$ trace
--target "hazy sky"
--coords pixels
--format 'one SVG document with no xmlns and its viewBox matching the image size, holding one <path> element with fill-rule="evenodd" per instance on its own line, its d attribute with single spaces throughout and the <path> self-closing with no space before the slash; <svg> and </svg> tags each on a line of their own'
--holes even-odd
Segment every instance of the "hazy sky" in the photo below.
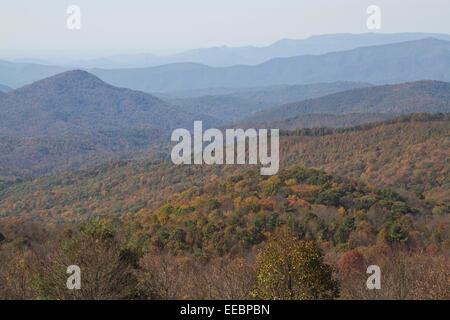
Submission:
<svg viewBox="0 0 450 320">
<path fill-rule="evenodd" d="M 403 32 L 427 32 L 450 33 L 450 0 L 444 0 L 241 0 L 40 0 L 0 0 L 0 58 L 39 57 L 93 57 L 124 53 L 147 53 L 166 54 L 194 48 L 226 45 L 231 46 L 243 46 L 248 45 L 263 46 L 283 38 L 304 38 L 313 34 L 341 33 L 345 32 L 356 33 L 370 32 L 366 26 L 366 8 L 373 3 L 381 8 L 382 24 L 380 32 L 384 33 Z M 66 26 L 67 15 L 66 10 L 69 5 L 78 5 L 81 9 L 81 30 L 68 30 Z"/>
</svg>

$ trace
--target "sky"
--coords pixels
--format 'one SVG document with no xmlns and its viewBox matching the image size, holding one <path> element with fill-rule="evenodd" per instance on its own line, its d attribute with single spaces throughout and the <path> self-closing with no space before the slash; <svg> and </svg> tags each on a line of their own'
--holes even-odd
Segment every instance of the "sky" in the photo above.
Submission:
<svg viewBox="0 0 450 320">
<path fill-rule="evenodd" d="M 410 32 L 425 32 L 450 33 L 450 0 L 251 0 L 38 0 L 0 0 L 0 58 L 11 59 L 36 57 L 41 59 L 58 57 L 75 58 L 91 58 L 119 54 L 150 53 L 161 55 L 179 52 L 190 49 L 217 46 L 265 46 L 283 38 L 299 39 L 318 34 L 374 32 L 366 28 L 367 15 L 366 10 L 369 5 L 378 5 L 381 10 L 381 33 Z M 68 30 L 66 23 L 69 16 L 66 11 L 70 5 L 77 5 L 81 10 L 81 30 Z"/>
</svg>

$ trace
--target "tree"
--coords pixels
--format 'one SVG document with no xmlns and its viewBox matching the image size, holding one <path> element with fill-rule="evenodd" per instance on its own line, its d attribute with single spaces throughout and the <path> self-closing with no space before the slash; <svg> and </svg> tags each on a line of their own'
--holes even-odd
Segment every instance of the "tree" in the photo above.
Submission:
<svg viewBox="0 0 450 320">
<path fill-rule="evenodd" d="M 364 273 L 365 269 L 365 262 L 364 257 L 359 251 L 355 250 L 351 250 L 344 255 L 339 262 L 339 268 L 340 272 L 346 275 L 351 275 L 357 273 L 359 274 Z"/>
<path fill-rule="evenodd" d="M 108 299 L 106 300 L 132 298 L 139 294 L 134 291 L 136 280 L 132 272 L 132 264 L 135 259 L 131 257 L 129 250 L 122 250 L 119 236 L 111 223 L 97 219 L 81 224 L 77 232 L 66 235 L 60 245 L 56 244 L 53 248 L 47 248 L 48 255 L 42 260 L 34 286 L 38 299 Z M 66 271 L 69 265 L 78 265 L 81 270 L 81 290 L 67 290 L 66 281 L 68 276 Z"/>
<path fill-rule="evenodd" d="M 336 232 L 335 236 L 334 236 L 336 243 L 343 243 L 347 242 L 348 239 L 350 234 L 355 228 L 355 221 L 354 217 L 350 216 L 346 216 L 341 226 L 340 226 Z"/>
<path fill-rule="evenodd" d="M 283 231 L 272 236 L 265 245 L 257 256 L 256 267 L 256 286 L 252 293 L 253 296 L 258 299 L 281 299 L 285 300 L 298 299 L 332 299 L 339 296 L 339 290 L 338 283 L 332 276 L 332 271 L 330 266 L 324 263 L 322 253 L 314 241 L 301 241 L 296 238 L 285 231 Z"/>
</svg>

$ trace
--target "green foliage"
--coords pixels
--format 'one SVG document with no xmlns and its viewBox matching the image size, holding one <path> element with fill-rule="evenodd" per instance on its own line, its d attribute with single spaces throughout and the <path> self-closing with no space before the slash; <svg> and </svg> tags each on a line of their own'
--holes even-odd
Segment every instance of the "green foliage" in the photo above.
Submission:
<svg viewBox="0 0 450 320">
<path fill-rule="evenodd" d="M 407 242 L 408 238 L 408 232 L 407 230 L 401 223 L 397 222 L 388 222 L 381 230 L 379 236 L 381 238 L 390 244 Z"/>
<path fill-rule="evenodd" d="M 344 219 L 342 224 L 337 230 L 334 237 L 336 243 L 346 243 L 348 240 L 350 234 L 355 228 L 355 221 L 354 217 L 350 216 L 346 216 Z"/>
<path fill-rule="evenodd" d="M 80 233 L 85 236 L 95 240 L 110 241 L 114 238 L 116 234 L 115 227 L 109 222 L 101 221 L 98 217 L 91 221 L 82 224 L 79 228 Z"/>
<path fill-rule="evenodd" d="M 337 281 L 333 279 L 331 267 L 323 262 L 323 256 L 320 250 L 314 242 L 310 241 L 301 241 L 287 233 L 281 233 L 275 235 L 267 241 L 257 257 L 256 268 L 257 281 L 252 295 L 257 299 L 293 300 L 316 299 L 330 299 L 337 298 L 339 294 L 339 289 Z"/>
</svg>

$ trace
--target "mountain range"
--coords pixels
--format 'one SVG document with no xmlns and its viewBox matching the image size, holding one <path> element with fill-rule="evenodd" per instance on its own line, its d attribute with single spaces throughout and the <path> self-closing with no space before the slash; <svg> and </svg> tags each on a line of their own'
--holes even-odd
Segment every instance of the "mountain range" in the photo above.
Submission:
<svg viewBox="0 0 450 320">
<path fill-rule="evenodd" d="M 450 81 L 450 76 L 447 71 L 450 67 L 450 41 L 427 38 L 418 40 L 355 48 L 350 50 L 314 55 L 305 55 L 276 58 L 257 65 L 235 65 L 228 67 L 213 67 L 202 64 L 187 62 L 174 63 L 148 68 L 136 68 L 114 69 L 91 68 L 85 69 L 103 80 L 113 85 L 151 93 L 216 88 L 239 88 L 343 81 L 366 82 L 377 84 L 397 83 L 427 79 L 431 80 Z M 15 88 L 72 69 L 68 67 L 0 61 L 0 83 Z"/>
<path fill-rule="evenodd" d="M 78 60 L 58 59 L 49 60 L 29 59 L 19 59 L 14 61 L 21 62 L 56 65 L 74 68 L 104 68 L 108 69 L 125 68 L 138 68 L 184 62 L 193 62 L 215 67 L 221 67 L 237 65 L 254 65 L 262 63 L 274 58 L 308 55 L 318 55 L 338 51 L 349 50 L 364 46 L 370 46 L 417 40 L 429 37 L 450 41 L 450 35 L 434 33 L 400 33 L 386 34 L 374 33 L 352 34 L 341 34 L 314 35 L 305 39 L 282 39 L 267 46 L 259 47 L 252 46 L 236 47 L 225 46 L 195 49 L 165 56 L 160 56 L 148 53 L 115 55 L 102 58 Z"/>
<path fill-rule="evenodd" d="M 151 159 L 166 159 L 170 145 L 169 132 L 176 128 L 192 128 L 194 120 L 204 120 L 204 127 L 279 128 L 283 130 L 324 127 L 330 128 L 356 126 L 407 113 L 449 113 L 450 91 L 450 40 L 425 39 L 379 45 L 317 55 L 307 55 L 274 59 L 258 65 L 237 65 L 230 67 L 213 67 L 192 63 L 178 63 L 148 68 L 126 69 L 98 69 L 65 71 L 65 67 L 47 66 L 28 63 L 0 62 L 0 82 L 13 87 L 10 83 L 26 83 L 35 77 L 39 80 L 14 90 L 8 87 L 0 87 L 0 179 L 45 175 L 66 170 L 70 171 L 107 162 L 142 158 Z M 357 38 L 341 36 L 317 37 L 317 44 L 327 42 L 329 46 L 339 37 L 347 45 Z M 293 50 L 297 50 L 297 42 L 293 42 Z M 383 39 L 372 34 L 373 39 Z"/>
<path fill-rule="evenodd" d="M 394 85 L 372 86 L 368 84 L 345 82 L 247 89 L 224 95 L 200 97 L 198 101 L 206 100 L 201 108 L 190 103 L 197 98 L 176 99 L 180 106 L 176 106 L 146 93 L 115 87 L 84 71 L 69 71 L 36 82 L 8 93 L 0 93 L 0 178 L 7 179 L 48 174 L 63 170 L 73 170 L 107 162 L 140 158 L 153 159 L 166 159 L 170 153 L 170 130 L 176 128 L 192 128 L 194 120 L 204 120 L 204 126 L 221 126 L 226 120 L 239 122 L 228 126 L 243 128 L 253 127 L 260 128 L 269 127 L 287 130 L 317 127 L 347 127 L 385 119 L 397 114 L 416 112 L 449 112 L 450 83 L 435 81 L 421 81 Z M 286 99 L 315 97 L 319 97 L 281 105 L 277 107 L 266 107 Z M 259 112 L 252 114 L 251 108 L 264 108 Z"/>
<path fill-rule="evenodd" d="M 429 38 L 420 40 L 404 42 L 385 45 L 357 48 L 352 50 L 329 53 L 322 55 L 310 55 L 285 58 L 277 58 L 255 66 L 243 65 L 238 65 L 230 67 L 211 67 L 204 65 L 192 63 L 179 63 L 149 68 L 129 69 L 92 69 L 91 72 L 103 80 L 117 86 L 130 88 L 147 92 L 161 92 L 183 90 L 191 90 L 215 87 L 232 87 L 237 88 L 274 85 L 301 84 L 342 81 L 367 82 L 375 84 L 396 83 L 428 79 L 433 80 L 450 81 L 450 51 L 450 41 L 439 40 Z"/>
<path fill-rule="evenodd" d="M 78 135 L 101 130 L 127 130 L 150 126 L 168 130 L 176 128 L 191 128 L 194 120 L 203 120 L 206 127 L 235 123 L 244 127 L 253 126 L 257 127 L 266 126 L 284 129 L 292 129 L 315 126 L 345 126 L 384 119 L 390 116 L 414 112 L 449 112 L 450 83 L 446 82 L 426 80 L 392 85 L 372 86 L 366 83 L 339 82 L 304 85 L 266 87 L 243 90 L 223 95 L 214 95 L 190 98 L 167 98 L 168 102 L 146 93 L 112 86 L 86 71 L 68 71 L 0 95 L 0 135 L 9 136 L 49 136 Z M 283 104 L 297 99 L 300 101 Z"/>
</svg>

